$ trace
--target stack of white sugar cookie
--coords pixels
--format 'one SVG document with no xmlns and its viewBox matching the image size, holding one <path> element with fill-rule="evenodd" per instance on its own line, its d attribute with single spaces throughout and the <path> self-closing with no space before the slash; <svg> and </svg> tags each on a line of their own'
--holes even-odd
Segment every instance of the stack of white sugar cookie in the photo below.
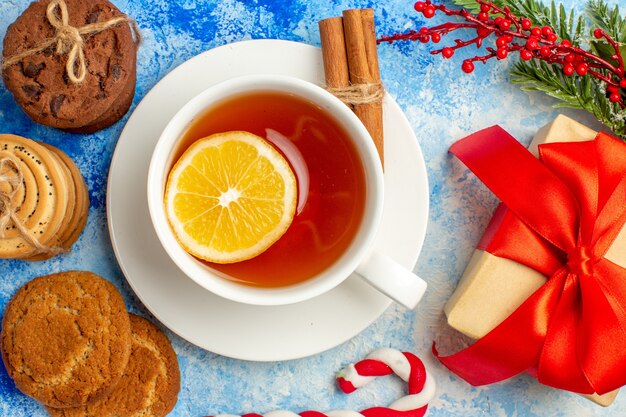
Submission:
<svg viewBox="0 0 626 417">
<path fill-rule="evenodd" d="M 67 251 L 78 238 L 86 224 L 89 210 L 89 195 L 83 176 L 72 160 L 64 153 L 53 146 L 11 134 L 0 134 L 0 258 L 15 258 L 29 260 L 42 260 Z"/>
</svg>

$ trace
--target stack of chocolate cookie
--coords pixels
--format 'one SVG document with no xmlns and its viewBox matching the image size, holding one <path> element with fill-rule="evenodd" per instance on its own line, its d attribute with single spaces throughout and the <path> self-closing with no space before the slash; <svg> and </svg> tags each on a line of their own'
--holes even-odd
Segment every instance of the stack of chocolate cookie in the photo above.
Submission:
<svg viewBox="0 0 626 417">
<path fill-rule="evenodd" d="M 107 0 L 40 0 L 32 3 L 8 29 L 4 39 L 3 60 L 3 79 L 8 89 L 28 116 L 35 122 L 68 131 L 80 133 L 90 133 L 107 127 L 119 120 L 129 109 L 134 96 L 136 76 L 136 51 L 139 40 L 138 33 L 133 31 L 134 23 Z M 75 48 L 76 54 L 69 53 Z M 49 7 L 53 13 L 48 14 Z"/>
<path fill-rule="evenodd" d="M 72 160 L 64 153 L 53 146 L 14 135 L 0 134 L 0 211 L 3 215 L 0 219 L 0 258 L 16 258 L 30 260 L 47 259 L 61 252 L 67 251 L 78 238 L 86 224 L 89 210 L 89 195 L 83 176 Z"/>
<path fill-rule="evenodd" d="M 4 315 L 0 337 L 2 358 L 9 374 L 21 391 L 44 404 L 52 417 L 120 417 L 141 416 L 164 417 L 174 408 L 180 386 L 180 376 L 176 355 L 167 338 L 158 328 L 145 319 L 128 313 L 121 295 L 110 282 L 90 272 L 72 271 L 35 278 L 25 285 L 11 298 Z"/>
</svg>

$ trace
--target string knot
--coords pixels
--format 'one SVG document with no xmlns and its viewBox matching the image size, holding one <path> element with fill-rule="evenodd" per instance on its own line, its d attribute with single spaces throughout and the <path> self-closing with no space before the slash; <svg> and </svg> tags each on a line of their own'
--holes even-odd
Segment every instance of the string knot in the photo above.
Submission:
<svg viewBox="0 0 626 417">
<path fill-rule="evenodd" d="M 68 55 L 66 66 L 68 77 L 75 84 L 81 83 L 85 79 L 86 73 L 86 66 L 83 48 L 83 40 L 79 29 L 69 24 L 69 15 L 67 6 L 64 0 L 52 0 L 48 6 L 46 15 L 50 23 L 56 30 L 55 38 L 56 42 L 56 53 L 59 55 Z M 56 11 L 60 10 L 60 18 Z"/>
<path fill-rule="evenodd" d="M 82 38 L 77 28 L 67 25 L 68 26 L 63 26 L 57 29 L 57 33 L 56 36 L 58 40 L 56 52 L 61 55 L 69 53 L 74 46 L 81 47 L 83 42 Z"/>
<path fill-rule="evenodd" d="M 69 15 L 66 4 L 64 0 L 54 0 L 49 3 L 47 10 L 47 17 L 51 25 L 56 29 L 57 49 L 57 54 L 65 54 L 69 52 L 75 44 L 82 45 L 82 38 L 78 29 L 69 24 Z M 57 13 L 57 9 L 60 9 L 60 19 Z"/>
<path fill-rule="evenodd" d="M 0 160 L 0 238 L 3 238 L 14 211 L 12 207 L 12 201 L 15 196 L 23 185 L 23 175 L 19 166 L 19 163 L 16 158 L 10 155 L 5 155 Z"/>
<path fill-rule="evenodd" d="M 0 238 L 4 238 L 10 223 L 16 228 L 22 238 L 39 253 L 49 253 L 55 255 L 65 251 L 63 248 L 44 245 L 37 240 L 27 228 L 25 224 L 18 218 L 17 213 L 20 207 L 14 207 L 13 202 L 14 197 L 24 188 L 24 179 L 19 159 L 11 154 L 4 153 L 0 155 Z"/>
<path fill-rule="evenodd" d="M 46 16 L 49 22 L 56 30 L 54 37 L 44 41 L 38 46 L 3 60 L 2 69 L 9 67 L 27 57 L 43 51 L 49 47 L 56 45 L 56 55 L 67 55 L 66 70 L 69 80 L 75 84 L 83 82 L 87 73 L 86 61 L 83 49 L 84 42 L 82 36 L 84 34 L 96 34 L 122 23 L 129 23 L 135 35 L 136 45 L 139 45 L 140 37 L 135 21 L 125 16 L 118 16 L 104 22 L 97 22 L 78 28 L 70 25 L 68 9 L 65 0 L 53 0 L 47 5 Z"/>
</svg>

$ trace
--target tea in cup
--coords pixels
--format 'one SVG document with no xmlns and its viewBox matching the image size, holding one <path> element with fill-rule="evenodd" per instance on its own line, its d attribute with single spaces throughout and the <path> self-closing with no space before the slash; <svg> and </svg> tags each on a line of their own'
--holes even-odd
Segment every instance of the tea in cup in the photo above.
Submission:
<svg viewBox="0 0 626 417">
<path fill-rule="evenodd" d="M 383 174 L 379 158 L 370 136 L 360 121 L 345 104 L 318 86 L 295 78 L 277 75 L 255 75 L 236 78 L 213 86 L 189 102 L 175 115 L 163 132 L 152 157 L 148 182 L 148 199 L 152 221 L 166 252 L 184 273 L 210 291 L 235 301 L 261 305 L 279 305 L 304 301 L 332 289 L 353 273 L 364 277 L 377 288 L 412 309 L 426 290 L 425 282 L 386 256 L 373 252 L 372 248 L 382 215 L 383 201 Z M 168 220 L 164 202 L 165 189 L 172 167 L 194 143 L 212 135 L 234 131 L 248 132 L 265 140 L 287 160 L 297 182 L 297 197 L 292 221 L 282 236 L 259 255 L 238 262 L 224 263 L 209 262 L 189 254 L 176 238 Z"/>
</svg>

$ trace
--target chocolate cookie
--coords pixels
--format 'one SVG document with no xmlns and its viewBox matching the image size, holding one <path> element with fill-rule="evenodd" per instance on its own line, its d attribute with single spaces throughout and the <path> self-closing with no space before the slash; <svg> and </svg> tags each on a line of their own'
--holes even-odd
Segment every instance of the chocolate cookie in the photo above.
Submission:
<svg viewBox="0 0 626 417">
<path fill-rule="evenodd" d="M 162 417 L 168 414 L 174 407 L 180 387 L 180 375 L 176 355 L 167 338 L 158 328 L 145 319 L 131 314 L 132 347 L 131 356 L 122 379 L 116 387 L 108 396 L 77 408 L 70 408 L 60 409 L 48 408 L 49 414 L 53 417 L 128 417 L 139 416 Z"/>
<path fill-rule="evenodd" d="M 7 370 L 21 391 L 46 405 L 56 407 L 76 407 L 107 395 L 119 382 L 129 359 L 131 346 L 130 320 L 121 295 L 111 283 L 91 272 L 71 271 L 36 278 L 23 286 L 11 299 L 4 314 L 0 336 L 2 357 Z"/>
<path fill-rule="evenodd" d="M 14 58 L 25 52 L 39 47 L 52 39 L 58 39 L 67 28 L 57 29 L 46 15 L 48 6 L 52 0 L 40 0 L 31 4 L 17 20 L 9 26 L 4 41 L 3 59 L 7 66 L 3 65 L 3 77 L 7 87 L 24 110 L 35 122 L 62 129 L 89 132 L 109 126 L 123 116 L 127 110 L 134 94 L 136 63 L 136 40 L 128 22 L 121 22 L 95 33 L 89 32 L 87 25 L 102 24 L 124 15 L 107 0 L 63 0 L 67 7 L 69 27 L 88 31 L 80 36 L 85 59 L 86 75 L 82 82 L 76 83 L 71 81 L 66 68 L 69 56 L 67 52 L 76 40 L 69 40 L 59 52 L 56 42 L 42 51 L 28 55 L 13 63 Z M 62 20 L 61 7 L 54 7 L 58 22 Z"/>
<path fill-rule="evenodd" d="M 135 90 L 136 76 L 134 71 L 132 75 L 128 80 L 127 85 L 118 98 L 115 104 L 111 107 L 99 118 L 90 124 L 81 128 L 69 129 L 63 129 L 66 131 L 73 133 L 78 133 L 89 134 L 101 130 L 110 126 L 122 118 L 126 113 L 132 104 Z"/>
</svg>

